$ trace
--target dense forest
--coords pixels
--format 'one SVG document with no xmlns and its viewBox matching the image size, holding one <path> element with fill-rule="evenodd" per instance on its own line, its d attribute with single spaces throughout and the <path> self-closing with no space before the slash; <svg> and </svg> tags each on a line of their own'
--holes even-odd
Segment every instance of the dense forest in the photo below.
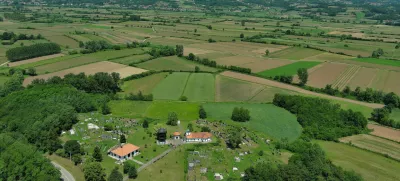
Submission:
<svg viewBox="0 0 400 181">
<path fill-rule="evenodd" d="M 344 110 L 339 107 L 341 105 L 333 104 L 328 100 L 317 98 L 276 94 L 273 101 L 274 105 L 284 108 L 297 116 L 297 120 L 303 126 L 303 134 L 311 138 L 326 140 L 333 141 L 331 140 L 336 140 L 341 137 L 349 136 L 355 134 L 359 134 L 366 130 L 367 120 L 360 112 L 355 112 L 351 110 Z"/>
</svg>

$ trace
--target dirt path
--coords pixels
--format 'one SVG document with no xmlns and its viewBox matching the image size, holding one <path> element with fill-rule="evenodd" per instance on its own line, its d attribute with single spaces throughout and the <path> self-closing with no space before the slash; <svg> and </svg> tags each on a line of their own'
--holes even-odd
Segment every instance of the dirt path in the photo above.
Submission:
<svg viewBox="0 0 400 181">
<path fill-rule="evenodd" d="M 52 161 L 51 163 L 58 169 L 60 170 L 61 174 L 61 178 L 65 181 L 75 181 L 75 179 L 70 172 L 60 165 L 55 162 Z"/>
<path fill-rule="evenodd" d="M 249 75 L 234 72 L 228 71 L 224 72 L 220 74 L 226 76 L 233 78 L 246 81 L 270 86 L 294 91 L 304 94 L 316 96 L 322 98 L 340 100 L 338 101 L 343 101 L 360 105 L 373 108 L 382 108 L 384 105 L 381 104 L 369 103 L 338 97 L 328 95 L 309 91 L 298 87 L 282 83 L 269 80 Z"/>
</svg>

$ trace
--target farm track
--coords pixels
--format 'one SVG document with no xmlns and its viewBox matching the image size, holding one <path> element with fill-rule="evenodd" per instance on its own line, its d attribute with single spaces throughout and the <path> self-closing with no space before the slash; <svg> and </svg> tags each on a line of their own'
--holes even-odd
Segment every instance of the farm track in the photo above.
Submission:
<svg viewBox="0 0 400 181">
<path fill-rule="evenodd" d="M 372 108 L 382 108 L 384 105 L 381 104 L 369 103 L 338 97 L 328 95 L 305 90 L 301 88 L 294 86 L 266 79 L 253 76 L 234 72 L 228 71 L 224 72 L 220 74 L 222 75 L 233 78 L 250 82 L 266 85 L 270 86 L 289 90 L 297 92 L 304 94 L 315 96 L 322 98 L 331 99 L 347 102 L 356 104 Z"/>
<path fill-rule="evenodd" d="M 361 66 L 353 65 L 352 64 L 350 68 L 349 68 L 337 78 L 335 82 L 332 87 L 338 87 L 340 91 L 341 90 L 342 90 L 355 75 L 361 68 Z"/>
</svg>

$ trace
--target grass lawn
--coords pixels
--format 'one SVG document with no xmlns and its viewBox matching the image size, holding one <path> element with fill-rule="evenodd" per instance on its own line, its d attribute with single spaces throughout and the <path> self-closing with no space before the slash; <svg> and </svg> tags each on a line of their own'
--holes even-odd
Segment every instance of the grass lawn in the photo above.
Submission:
<svg viewBox="0 0 400 181">
<path fill-rule="evenodd" d="M 375 58 L 354 58 L 350 60 L 352 60 L 361 62 L 365 62 L 375 64 L 385 65 L 392 66 L 400 67 L 400 61 L 396 60 L 381 59 Z"/>
<path fill-rule="evenodd" d="M 361 105 L 348 102 L 342 101 L 337 100 L 329 99 L 332 103 L 335 103 L 340 105 L 342 109 L 348 110 L 346 109 L 352 109 L 353 111 L 357 111 L 362 113 L 366 118 L 370 118 L 373 110 L 373 108 L 368 107 Z"/>
<path fill-rule="evenodd" d="M 185 180 L 184 175 L 185 175 L 184 170 L 184 158 L 183 160 L 184 152 L 184 146 L 181 146 L 176 149 L 172 151 L 167 155 L 158 161 L 149 166 L 140 172 L 135 180 L 140 181 L 156 180 L 173 181 Z"/>
<path fill-rule="evenodd" d="M 123 91 L 121 94 L 126 94 L 133 93 L 135 94 L 139 92 L 140 91 L 142 91 L 143 94 L 148 94 L 152 93 L 153 89 L 157 86 L 158 83 L 165 79 L 168 74 L 169 73 L 157 73 L 159 74 L 154 74 L 143 78 L 127 81 L 125 81 L 121 87 Z"/>
<path fill-rule="evenodd" d="M 0 86 L 4 85 L 5 82 L 11 78 L 12 77 L 6 76 L 0 76 Z"/>
<path fill-rule="evenodd" d="M 394 120 L 396 122 L 400 122 L 400 109 L 396 108 L 394 110 L 393 108 L 391 115 L 390 113 L 390 118 Z"/>
<path fill-rule="evenodd" d="M 302 61 L 298 62 L 297 62 L 279 67 L 273 69 L 262 71 L 264 72 L 260 72 L 257 74 L 267 77 L 272 77 L 280 75 L 293 75 L 297 74 L 297 70 L 300 68 L 304 68 L 308 69 L 317 65 L 321 63 L 321 62 Z"/>
<path fill-rule="evenodd" d="M 176 56 L 172 56 L 168 57 L 163 57 L 152 60 L 142 63 L 137 64 L 137 67 L 142 68 L 149 70 L 173 70 L 178 71 L 182 70 L 187 71 L 194 71 L 196 66 L 198 66 L 199 67 L 201 71 L 208 71 L 213 72 L 217 71 L 217 69 L 209 67 L 189 61 L 183 58 L 180 58 Z"/>
<path fill-rule="evenodd" d="M 201 73 L 194 73 L 190 75 L 183 94 L 185 96 L 188 98 L 188 101 L 214 101 L 215 99 L 215 78 L 213 74 Z"/>
<path fill-rule="evenodd" d="M 58 156 L 54 154 L 50 155 L 46 155 L 46 157 L 60 165 L 70 172 L 77 181 L 83 181 L 84 179 L 84 175 L 83 170 L 81 170 L 80 166 L 75 166 L 73 162 L 68 159 Z"/>
<path fill-rule="evenodd" d="M 174 102 L 158 101 L 154 101 L 149 108 L 148 108 L 146 112 L 146 116 L 151 118 L 164 119 L 166 120 L 168 117 L 168 113 L 171 112 L 175 112 L 178 114 L 178 118 L 181 120 L 185 120 L 190 121 L 198 118 L 198 114 L 199 104 L 195 103 L 187 102 Z"/>
<path fill-rule="evenodd" d="M 188 80 L 190 73 L 172 73 L 166 78 L 157 85 L 153 90 L 154 99 L 171 100 L 178 100 L 182 95 Z"/>
<path fill-rule="evenodd" d="M 332 160 L 334 164 L 342 167 L 347 170 L 353 170 L 360 175 L 367 181 L 386 180 L 384 181 L 396 180 L 400 180 L 400 176 L 399 172 L 400 168 L 400 162 L 393 160 L 377 154 L 347 145 L 340 143 L 331 142 L 323 141 L 317 141 L 318 144 L 324 149 L 326 153 L 328 158 Z"/>
<path fill-rule="evenodd" d="M 244 107 L 250 111 L 251 120 L 247 122 L 241 124 L 250 128 L 256 131 L 264 133 L 273 137 L 277 139 L 287 138 L 291 141 L 297 139 L 300 135 L 302 129 L 300 125 L 297 121 L 295 116 L 282 108 L 277 107 L 271 104 L 260 104 L 238 103 L 207 103 L 203 105 L 207 113 L 208 119 L 223 120 L 230 120 L 231 115 L 234 107 Z"/>
<path fill-rule="evenodd" d="M 152 103 L 152 102 L 139 101 L 121 100 L 112 100 L 114 101 L 110 101 L 109 104 L 111 111 L 114 116 L 119 116 L 129 118 L 133 118 L 144 117 L 145 115 L 146 110 L 149 108 Z"/>
</svg>

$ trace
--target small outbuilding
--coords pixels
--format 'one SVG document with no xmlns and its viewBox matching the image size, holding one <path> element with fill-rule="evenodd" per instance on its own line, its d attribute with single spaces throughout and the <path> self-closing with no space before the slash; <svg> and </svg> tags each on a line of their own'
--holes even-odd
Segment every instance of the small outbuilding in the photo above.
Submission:
<svg viewBox="0 0 400 181">
<path fill-rule="evenodd" d="M 165 143 L 167 138 L 167 130 L 164 128 L 160 128 L 157 132 L 157 141 L 160 143 Z"/>
<path fill-rule="evenodd" d="M 221 174 L 217 173 L 214 174 L 214 179 L 217 180 L 223 180 L 223 176 Z"/>
<path fill-rule="evenodd" d="M 181 133 L 179 132 L 174 132 L 173 135 L 173 139 L 181 139 Z"/>
</svg>

